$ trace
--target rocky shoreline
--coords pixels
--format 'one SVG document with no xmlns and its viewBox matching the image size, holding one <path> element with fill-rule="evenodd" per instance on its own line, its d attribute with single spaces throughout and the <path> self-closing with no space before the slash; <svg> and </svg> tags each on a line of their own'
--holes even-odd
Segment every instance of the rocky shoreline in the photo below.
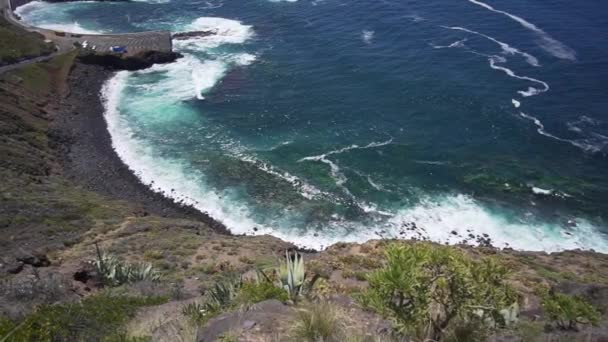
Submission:
<svg viewBox="0 0 608 342">
<path fill-rule="evenodd" d="M 65 100 L 61 101 L 59 110 L 62 114 L 53 120 L 51 128 L 52 135 L 59 141 L 58 148 L 62 157 L 60 163 L 67 178 L 88 189 L 115 199 L 128 201 L 134 203 L 139 203 L 144 207 L 135 215 L 146 216 L 150 214 L 166 217 L 195 219 L 203 222 L 219 232 L 229 234 L 225 226 L 208 215 L 189 206 L 177 203 L 143 184 L 119 157 L 114 150 L 104 117 L 104 106 L 101 96 L 101 91 L 104 84 L 113 74 L 108 68 L 76 62 L 68 79 L 69 94 Z"/>
</svg>

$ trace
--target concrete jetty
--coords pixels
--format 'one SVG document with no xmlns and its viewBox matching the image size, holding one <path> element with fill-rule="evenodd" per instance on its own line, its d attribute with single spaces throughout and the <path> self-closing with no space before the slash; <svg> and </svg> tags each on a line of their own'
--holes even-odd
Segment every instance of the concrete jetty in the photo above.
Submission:
<svg viewBox="0 0 608 342">
<path fill-rule="evenodd" d="M 122 46 L 126 47 L 126 51 L 125 55 L 130 56 L 149 51 L 172 52 L 172 39 L 171 32 L 167 31 L 154 31 L 135 33 L 107 34 L 83 34 L 51 30 L 33 26 L 27 24 L 18 19 L 14 12 L 18 7 L 26 4 L 34 0 L 0 0 L 0 10 L 5 18 L 10 22 L 27 30 L 37 32 L 41 34 L 47 39 L 55 43 L 59 51 L 63 52 L 71 50 L 76 46 L 82 46 L 100 53 L 109 53 L 112 46 Z"/>
</svg>

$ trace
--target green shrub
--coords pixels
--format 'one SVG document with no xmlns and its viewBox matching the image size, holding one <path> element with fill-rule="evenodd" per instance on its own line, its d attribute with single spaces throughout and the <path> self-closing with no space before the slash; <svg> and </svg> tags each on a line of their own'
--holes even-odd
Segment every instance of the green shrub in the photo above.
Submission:
<svg viewBox="0 0 608 342">
<path fill-rule="evenodd" d="M 339 342 L 345 340 L 344 333 L 345 325 L 343 321 L 344 313 L 332 304 L 325 302 L 321 302 L 316 304 L 311 304 L 303 308 L 299 309 L 293 332 L 293 337 L 298 341 L 302 341 L 319 342 L 317 341 L 330 342 L 334 341 Z"/>
<path fill-rule="evenodd" d="M 223 311 L 226 311 L 233 308 L 236 303 L 235 299 L 239 295 L 242 283 L 240 277 L 229 277 L 225 279 L 214 284 L 214 285 L 205 295 L 202 303 L 192 303 L 185 305 L 182 309 L 182 314 L 188 318 L 191 322 L 202 325 L 212 318 L 216 316 Z"/>
<path fill-rule="evenodd" d="M 577 324 L 584 324 L 582 325 L 590 324 L 595 325 L 599 322 L 600 314 L 594 307 L 582 298 L 554 292 L 550 291 L 542 295 L 542 305 L 549 319 L 556 324 L 559 329 L 568 330 L 577 330 Z"/>
<path fill-rule="evenodd" d="M 243 283 L 238 296 L 239 302 L 244 303 L 249 303 L 251 304 L 260 302 L 265 300 L 274 299 L 284 302 L 289 300 L 289 296 L 286 290 L 275 286 L 273 283 L 265 281 L 260 281 L 256 282 L 247 282 Z"/>
<path fill-rule="evenodd" d="M 103 294 L 88 297 L 78 302 L 55 305 L 43 305 L 35 312 L 24 318 L 21 322 L 15 323 L 0 319 L 0 341 L 58 341 L 105 340 L 121 337 L 123 332 L 121 329 L 128 319 L 133 316 L 138 308 L 151 305 L 156 305 L 166 302 L 166 298 L 160 297 L 138 297 L 112 296 Z"/>
<path fill-rule="evenodd" d="M 493 259 L 487 258 L 476 261 L 457 249 L 420 243 L 415 245 L 392 244 L 386 248 L 386 266 L 368 276 L 369 288 L 359 295 L 358 299 L 363 306 L 375 310 L 392 320 L 398 332 L 416 336 L 422 339 L 441 340 L 447 331 L 458 325 L 474 326 L 474 321 L 482 322 L 484 326 L 493 326 L 505 323 L 501 310 L 516 302 L 516 295 L 504 281 L 508 270 Z"/>
<path fill-rule="evenodd" d="M 151 281 L 155 282 L 160 280 L 160 274 L 149 263 L 131 264 L 127 263 L 113 255 L 101 251 L 97 244 L 96 245 L 97 258 L 94 263 L 96 270 L 101 277 L 104 285 L 113 287 L 128 283 L 131 283 L 141 281 Z"/>
</svg>

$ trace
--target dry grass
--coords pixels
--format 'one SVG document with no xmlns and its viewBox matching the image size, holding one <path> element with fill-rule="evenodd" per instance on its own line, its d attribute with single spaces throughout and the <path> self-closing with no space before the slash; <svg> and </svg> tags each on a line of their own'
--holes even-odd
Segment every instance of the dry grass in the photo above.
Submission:
<svg viewBox="0 0 608 342">
<path fill-rule="evenodd" d="M 299 309 L 292 334 L 294 339 L 298 341 L 306 341 L 315 342 L 319 341 L 330 342 L 334 341 L 339 342 L 344 341 L 345 337 L 345 314 L 339 307 L 327 302 L 320 302 L 318 303 L 310 304 Z"/>
</svg>

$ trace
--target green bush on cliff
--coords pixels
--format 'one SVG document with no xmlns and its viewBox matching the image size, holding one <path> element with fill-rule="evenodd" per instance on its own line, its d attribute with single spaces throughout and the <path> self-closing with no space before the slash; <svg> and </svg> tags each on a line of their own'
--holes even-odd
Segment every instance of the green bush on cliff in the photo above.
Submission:
<svg viewBox="0 0 608 342">
<path fill-rule="evenodd" d="M 589 324 L 595 325 L 599 322 L 600 314 L 594 307 L 582 298 L 550 291 L 542 294 L 542 305 L 549 319 L 556 324 L 559 329 L 566 330 L 577 330 L 577 326 Z"/>
<path fill-rule="evenodd" d="M 137 309 L 144 306 L 157 305 L 166 302 L 166 298 L 160 297 L 139 297 L 113 296 L 106 294 L 89 296 L 81 301 L 56 305 L 43 305 L 35 312 L 26 317 L 20 322 L 11 322 L 7 320 L 0 319 L 0 341 L 85 341 L 118 339 L 124 332 L 120 329 L 135 313 Z"/>
<path fill-rule="evenodd" d="M 505 281 L 508 270 L 490 258 L 475 260 L 456 249 L 426 244 L 405 245 L 401 244 L 391 244 L 386 251 L 386 263 L 384 267 L 368 276 L 369 288 L 359 295 L 358 299 L 363 306 L 374 310 L 392 320 L 398 332 L 425 340 L 429 339 L 437 341 L 444 339 L 448 334 L 462 334 L 462 327 L 490 327 L 505 324 L 504 310 L 518 300 L 515 294 Z"/>
</svg>

